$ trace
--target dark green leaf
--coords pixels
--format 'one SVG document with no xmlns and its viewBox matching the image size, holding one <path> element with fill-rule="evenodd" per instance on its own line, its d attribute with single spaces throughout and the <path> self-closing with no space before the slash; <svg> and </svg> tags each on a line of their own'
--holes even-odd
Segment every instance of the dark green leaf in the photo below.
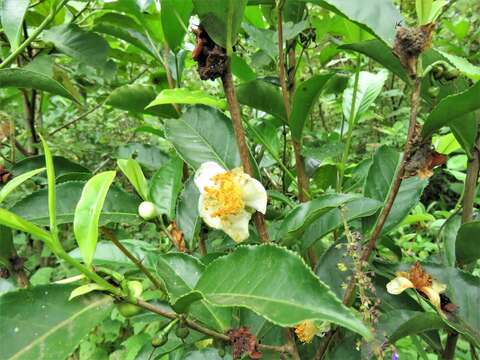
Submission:
<svg viewBox="0 0 480 360">
<path fill-rule="evenodd" d="M 285 108 L 282 96 L 278 87 L 268 82 L 261 80 L 255 80 L 239 85 L 237 88 L 237 94 L 239 102 L 244 105 L 266 112 L 284 121 L 287 119 L 285 111 Z"/>
<path fill-rule="evenodd" d="M 154 175 L 150 182 L 149 197 L 156 207 L 160 214 L 166 214 L 170 219 L 174 219 L 177 198 L 181 189 L 183 170 L 183 162 L 180 158 L 175 157 L 161 167 Z"/>
<path fill-rule="evenodd" d="M 327 75 L 317 75 L 302 83 L 297 88 L 293 99 L 292 112 L 290 120 L 290 126 L 293 138 L 297 140 L 301 139 L 303 130 L 307 119 L 325 84 L 331 77 L 330 73 Z"/>
<path fill-rule="evenodd" d="M 108 316 L 112 308 L 112 298 L 105 295 L 88 295 L 68 302 L 68 296 L 75 286 L 63 285 L 45 285 L 23 290 L 9 292 L 0 297 L 0 328 L 2 335 L 0 342 L 3 359 L 10 359 L 35 360 L 41 358 L 45 360 L 57 360 L 67 358 L 74 350 L 86 335 Z"/>
<path fill-rule="evenodd" d="M 136 143 L 132 143 L 119 147 L 117 155 L 118 159 L 126 159 L 133 158 L 140 164 L 144 167 L 149 170 L 157 170 L 163 165 L 169 161 L 169 156 L 157 147 L 151 145 L 145 144 Z"/>
<path fill-rule="evenodd" d="M 110 94 L 107 100 L 107 104 L 120 109 L 137 113 L 149 114 L 167 118 L 176 118 L 178 115 L 175 109 L 172 105 L 164 105 L 154 106 L 146 108 L 156 97 L 156 92 L 152 86 L 140 85 L 126 85 L 117 88 Z"/>
<path fill-rule="evenodd" d="M 128 194 L 114 185 L 109 191 L 107 195 L 100 219 L 100 224 L 104 225 L 111 222 L 128 223 L 139 223 L 138 212 L 139 198 Z M 49 222 L 47 200 L 47 189 L 42 189 L 27 196 L 15 204 L 10 210 L 16 214 L 37 225 L 46 226 Z M 56 212 L 58 224 L 72 223 L 74 215 L 75 207 L 80 198 L 85 182 L 76 181 L 63 183 L 56 186 L 57 196 Z"/>
<path fill-rule="evenodd" d="M 176 221 L 177 227 L 181 230 L 190 249 L 193 249 L 193 242 L 200 228 L 201 222 L 198 211 L 198 202 L 200 194 L 192 178 L 186 182 L 178 202 L 176 214 Z"/>
<path fill-rule="evenodd" d="M 245 82 L 251 81 L 256 79 L 256 75 L 255 73 L 243 58 L 235 54 L 234 53 L 231 59 L 231 64 L 232 72 L 236 77 Z"/>
<path fill-rule="evenodd" d="M 472 263 L 480 258 L 480 247 L 478 243 L 480 236 L 480 221 L 474 221 L 463 224 L 460 228 L 457 236 L 455 245 L 456 253 L 456 259 L 459 264 L 463 265 Z"/>
<path fill-rule="evenodd" d="M 54 27 L 43 32 L 43 39 L 53 43 L 57 49 L 76 60 L 98 68 L 103 68 L 107 60 L 107 56 L 109 51 L 109 45 L 102 37 L 97 34 L 83 30 L 76 25 L 71 24 Z"/>
<path fill-rule="evenodd" d="M 17 177 L 25 173 L 41 168 L 45 168 L 45 159 L 43 155 L 26 158 L 16 163 L 12 170 L 11 170 L 14 177 Z M 53 161 L 57 178 L 58 177 L 70 173 L 89 173 L 89 170 L 86 168 L 63 157 L 57 156 L 53 156 Z"/>
<path fill-rule="evenodd" d="M 248 0 L 193 0 L 196 12 L 200 18 L 201 23 L 211 38 L 218 44 L 227 49 L 229 54 L 236 42 L 238 32 L 243 18 L 243 14 L 247 1 Z"/>
<path fill-rule="evenodd" d="M 193 5 L 191 0 L 163 0 L 161 4 L 161 21 L 164 35 L 170 49 L 176 52 L 182 43 L 189 26 L 189 19 L 193 9 Z"/>
<path fill-rule="evenodd" d="M 167 138 L 173 145 L 183 160 L 196 169 L 203 163 L 209 161 L 214 161 L 228 169 L 234 168 L 240 166 L 240 158 L 230 119 L 216 109 L 200 105 L 189 107 L 179 120 L 165 120 L 165 130 Z"/>
<path fill-rule="evenodd" d="M 41 168 L 39 169 L 30 171 L 19 176 L 14 178 L 1 188 L 0 189 L 0 203 L 2 203 L 5 198 L 15 189 L 26 181 L 38 174 L 46 170 L 44 169 L 46 168 Z"/>
<path fill-rule="evenodd" d="M 29 70 L 18 68 L 13 68 L 11 69 L 4 69 L 0 70 L 0 88 L 5 88 L 10 87 L 42 90 L 50 93 L 54 95 L 59 95 L 74 101 L 76 101 L 75 97 L 61 84 L 47 75 Z"/>
<path fill-rule="evenodd" d="M 192 351 L 186 354 L 183 358 L 183 360 L 223 360 L 221 359 L 227 360 L 231 360 L 232 358 L 230 354 L 226 354 L 226 356 L 220 356 L 219 354 L 219 350 L 215 348 L 206 348 L 202 350 L 200 350 Z"/>
<path fill-rule="evenodd" d="M 210 303 L 221 306 L 239 306 L 248 308 L 277 325 L 292 327 L 305 320 L 320 321 L 328 321 L 345 327 L 362 335 L 367 338 L 371 338 L 371 334 L 367 327 L 356 317 L 354 311 L 345 307 L 335 296 L 311 271 L 301 258 L 294 253 L 282 248 L 272 245 L 238 247 L 233 253 L 216 260 L 209 265 L 202 275 L 196 287 Z"/>
</svg>

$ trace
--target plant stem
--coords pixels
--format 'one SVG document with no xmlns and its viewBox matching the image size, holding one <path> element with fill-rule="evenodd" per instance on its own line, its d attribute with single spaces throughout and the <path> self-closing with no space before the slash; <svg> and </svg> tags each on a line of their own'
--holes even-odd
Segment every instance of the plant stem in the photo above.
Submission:
<svg viewBox="0 0 480 360">
<path fill-rule="evenodd" d="M 190 328 L 197 331 L 209 336 L 226 342 L 230 342 L 230 338 L 226 335 L 222 333 L 212 330 L 201 325 L 192 320 L 188 319 L 184 319 L 186 325 Z M 165 310 L 140 299 L 136 299 L 136 301 L 131 303 L 144 309 L 157 314 L 166 318 L 174 320 L 180 317 L 178 314 L 171 312 Z M 262 344 L 258 344 L 258 348 L 261 350 L 268 350 L 277 352 L 282 353 L 290 353 L 293 351 L 289 345 L 282 345 L 278 346 Z"/>
<path fill-rule="evenodd" d="M 456 332 L 448 334 L 445 349 L 442 355 L 442 359 L 445 360 L 454 360 L 455 352 L 457 343 L 459 336 L 460 335 Z"/>
<path fill-rule="evenodd" d="M 286 77 L 284 48 L 283 45 L 284 41 L 283 36 L 283 1 L 279 1 L 277 8 L 277 16 L 278 50 L 279 62 L 278 66 L 279 70 L 279 76 L 287 119 L 287 123 L 289 123 L 291 114 L 290 99 Z M 298 197 L 301 203 L 307 201 L 309 196 L 308 189 L 309 182 L 305 170 L 305 164 L 304 159 L 301 153 L 301 142 L 294 139 L 292 139 L 292 143 L 294 152 L 297 177 Z"/>
<path fill-rule="evenodd" d="M 158 289 L 166 293 L 165 285 L 158 279 L 143 265 L 141 261 L 134 256 L 111 232 L 108 237 L 120 251 L 137 266 L 138 269 L 147 276 L 147 277 L 154 285 Z"/>
<path fill-rule="evenodd" d="M 473 213 L 474 203 L 476 197 L 478 176 L 479 176 L 480 158 L 480 136 L 477 136 L 477 140 L 475 146 L 472 160 L 470 161 L 468 165 L 464 188 L 463 204 L 462 223 L 468 222 L 472 220 Z"/>
<path fill-rule="evenodd" d="M 348 128 L 347 137 L 344 150 L 342 155 L 337 182 L 337 192 L 341 192 L 343 183 L 345 169 L 349 154 L 352 139 L 353 129 L 356 119 L 355 120 L 357 96 L 359 83 L 360 70 L 361 66 L 361 57 L 358 53 L 356 63 L 354 83 L 352 95 L 351 107 L 348 122 Z"/>
<path fill-rule="evenodd" d="M 237 98 L 232 75 L 230 61 L 228 61 L 227 67 L 223 76 L 222 79 L 224 90 L 228 103 L 235 135 L 243 166 L 244 171 L 248 174 L 253 177 L 254 175 L 253 169 L 250 161 L 250 157 L 242 121 L 239 103 Z M 265 222 L 263 214 L 256 212 L 254 215 L 254 219 L 257 230 L 261 240 L 264 243 L 269 241 Z"/>
<path fill-rule="evenodd" d="M 69 0 L 62 0 L 55 8 L 51 10 L 49 14 L 43 21 L 18 48 L 7 57 L 0 65 L 0 69 L 4 68 L 11 64 L 17 57 L 17 56 L 21 54 L 25 48 L 33 42 L 50 23 L 54 19 L 56 15 L 60 10 Z"/>
</svg>

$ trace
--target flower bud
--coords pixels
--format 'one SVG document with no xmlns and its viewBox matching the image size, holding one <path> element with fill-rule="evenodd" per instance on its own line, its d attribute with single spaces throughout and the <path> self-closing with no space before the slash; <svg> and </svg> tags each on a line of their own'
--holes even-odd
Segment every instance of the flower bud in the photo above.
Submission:
<svg viewBox="0 0 480 360">
<path fill-rule="evenodd" d="M 147 201 L 143 201 L 139 206 L 138 210 L 139 214 L 142 218 L 146 220 L 150 220 L 158 216 L 158 213 L 156 207 L 154 203 Z"/>
</svg>

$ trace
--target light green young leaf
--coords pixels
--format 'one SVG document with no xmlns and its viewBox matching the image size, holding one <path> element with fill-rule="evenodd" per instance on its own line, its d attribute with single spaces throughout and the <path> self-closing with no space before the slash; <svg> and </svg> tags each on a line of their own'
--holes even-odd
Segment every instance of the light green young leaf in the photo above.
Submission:
<svg viewBox="0 0 480 360">
<path fill-rule="evenodd" d="M 456 151 L 461 149 L 461 146 L 455 137 L 453 133 L 450 133 L 445 135 L 439 136 L 434 136 L 432 140 L 433 146 L 434 144 L 435 149 L 438 153 L 448 155 Z"/>
<path fill-rule="evenodd" d="M 113 181 L 116 175 L 115 171 L 109 171 L 98 174 L 93 177 L 86 183 L 79 201 L 76 207 L 74 219 L 74 229 L 75 237 L 80 249 L 84 261 L 87 267 L 91 266 L 98 238 L 98 228 L 101 211 L 109 188 Z"/>
<path fill-rule="evenodd" d="M 28 9 L 30 1 L 28 0 L 1 0 L 0 11 L 0 16 L 3 29 L 10 43 L 11 47 L 11 52 L 17 49 L 19 45 L 24 17 Z"/>
<path fill-rule="evenodd" d="M 85 295 L 94 291 L 98 291 L 105 290 L 105 288 L 100 285 L 96 283 L 87 283 L 89 284 L 82 285 L 76 288 L 71 292 L 69 297 L 68 300 L 70 301 L 77 297 L 84 295 Z"/>
<path fill-rule="evenodd" d="M 160 92 L 155 99 L 146 106 L 146 109 L 156 106 L 160 105 L 173 104 L 201 104 L 210 106 L 218 108 L 222 110 L 226 110 L 226 101 L 209 95 L 201 90 L 191 90 L 183 88 L 176 88 L 174 89 L 165 89 Z"/>
<path fill-rule="evenodd" d="M 195 288 L 202 294 L 207 301 L 215 305 L 229 307 L 238 306 L 250 309 L 277 325 L 285 327 L 292 327 L 305 320 L 318 321 L 328 321 L 345 327 L 360 334 L 369 340 L 372 336 L 369 330 L 356 315 L 354 310 L 345 307 L 324 283 L 319 280 L 305 263 L 302 258 L 289 250 L 272 245 L 240 246 L 232 253 L 216 260 L 207 267 L 201 276 Z"/>
<path fill-rule="evenodd" d="M 374 102 L 381 92 L 385 82 L 388 77 L 388 72 L 383 70 L 376 74 L 368 72 L 360 72 L 359 79 L 355 109 L 353 118 L 354 120 L 354 124 L 358 122 Z M 349 119 L 351 110 L 354 82 L 354 77 L 352 77 L 347 88 L 344 92 L 343 97 L 343 113 L 346 119 Z"/>
<path fill-rule="evenodd" d="M 0 203 L 2 203 L 9 194 L 19 186 L 29 179 L 42 172 L 46 169 L 45 168 L 42 168 L 34 170 L 25 173 L 16 177 L 15 177 L 0 189 Z"/>
<path fill-rule="evenodd" d="M 118 159 L 117 162 L 118 166 L 134 187 L 137 192 L 142 198 L 144 200 L 148 200 L 149 196 L 148 191 L 148 183 L 145 177 L 141 167 L 137 161 L 131 158 L 129 159 Z"/>
<path fill-rule="evenodd" d="M 176 202 L 182 185 L 181 181 L 182 179 L 183 161 L 177 157 L 172 159 L 166 164 L 161 167 L 155 174 L 151 180 L 149 197 L 156 206 L 159 213 L 167 215 L 169 219 L 173 219 L 175 214 Z"/>
<path fill-rule="evenodd" d="M 25 220 L 13 213 L 7 210 L 0 208 L 0 225 L 3 225 L 13 229 L 28 233 L 34 236 L 43 241 L 49 246 L 53 243 L 52 237 L 49 233 L 35 225 Z"/>
<path fill-rule="evenodd" d="M 443 7 L 447 4 L 447 0 L 436 0 L 432 5 L 426 24 L 431 23 L 436 21 L 441 14 L 442 12 Z"/>
<path fill-rule="evenodd" d="M 428 19 L 429 19 L 432 8 L 433 0 L 416 0 L 416 6 L 417 20 L 419 25 L 424 25 L 428 23 Z"/>
</svg>

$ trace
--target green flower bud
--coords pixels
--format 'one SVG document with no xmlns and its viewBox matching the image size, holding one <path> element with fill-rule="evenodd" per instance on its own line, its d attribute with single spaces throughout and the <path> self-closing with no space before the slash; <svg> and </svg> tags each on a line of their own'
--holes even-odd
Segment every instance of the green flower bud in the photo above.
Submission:
<svg viewBox="0 0 480 360">
<path fill-rule="evenodd" d="M 156 207 L 154 203 L 147 201 L 143 201 L 139 206 L 138 210 L 139 214 L 142 218 L 146 220 L 150 220 L 158 216 L 158 213 Z"/>
</svg>

